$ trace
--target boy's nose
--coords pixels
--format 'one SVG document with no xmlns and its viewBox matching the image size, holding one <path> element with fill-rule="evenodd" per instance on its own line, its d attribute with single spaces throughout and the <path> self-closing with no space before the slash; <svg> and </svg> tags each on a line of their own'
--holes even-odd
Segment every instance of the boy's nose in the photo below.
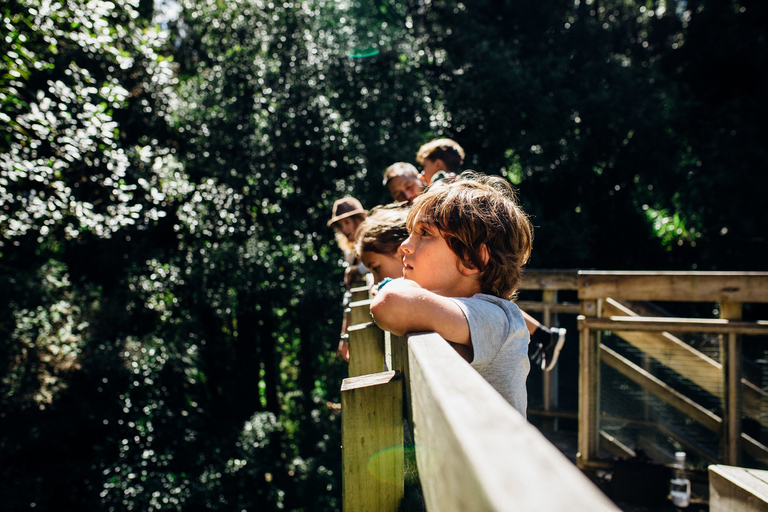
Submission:
<svg viewBox="0 0 768 512">
<path fill-rule="evenodd" d="M 412 253 L 410 244 L 411 238 L 410 236 L 404 240 L 401 244 L 402 248 L 405 253 Z"/>
</svg>

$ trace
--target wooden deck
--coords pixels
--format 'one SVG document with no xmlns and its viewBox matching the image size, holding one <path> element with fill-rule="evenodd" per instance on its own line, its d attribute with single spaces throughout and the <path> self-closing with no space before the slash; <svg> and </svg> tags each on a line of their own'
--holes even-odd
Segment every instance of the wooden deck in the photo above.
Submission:
<svg viewBox="0 0 768 512">
<path fill-rule="evenodd" d="M 768 321 L 743 312 L 765 311 L 768 300 L 768 272 L 641 272 L 525 271 L 519 306 L 550 326 L 568 327 L 568 336 L 558 364 L 551 373 L 533 369 L 529 377 L 529 420 L 553 449 L 559 451 L 565 464 L 579 469 L 624 512 L 677 512 L 667 499 L 669 464 L 676 450 L 684 449 L 688 454 L 687 476 L 692 482 L 692 501 L 687 511 L 709 511 L 708 464 L 747 464 L 768 465 L 768 449 L 754 426 L 768 430 L 768 392 L 743 372 L 744 346 L 753 349 L 768 338 Z M 349 369 L 366 373 L 395 369 L 401 372 L 385 377 L 395 382 L 402 377 L 404 410 L 413 411 L 410 365 L 414 364 L 404 342 L 398 350 L 386 346 L 365 313 L 366 297 L 359 297 L 357 327 L 350 332 L 357 338 L 358 354 L 367 353 L 367 362 L 352 362 Z M 560 491 L 559 481 L 534 470 L 522 473 L 540 493 Z M 673 317 L 653 304 L 641 301 L 688 302 L 683 311 L 705 312 L 699 317 L 684 314 Z M 426 490 L 431 497 L 461 504 L 461 494 L 453 496 L 462 478 L 450 485 Z M 688 438 L 691 425 L 709 438 Z M 419 401 L 419 407 L 441 401 L 436 395 Z M 432 424 L 434 411 L 420 418 L 421 425 Z M 417 396 L 435 383 L 420 382 Z M 432 353 L 424 360 L 432 375 Z M 541 457 L 529 453 L 524 459 L 539 462 Z M 486 496 L 490 504 L 503 489 Z M 449 371 L 448 380 L 436 388 L 448 387 L 452 378 Z M 428 436 L 446 436 L 430 429 Z M 658 416 L 661 407 L 666 418 L 662 422 Z M 642 492 L 644 479 L 649 493 Z M 355 350 L 351 335 L 350 352 Z M 497 463 L 506 468 L 504 458 Z M 697 303 L 712 304 L 696 308 Z"/>
</svg>

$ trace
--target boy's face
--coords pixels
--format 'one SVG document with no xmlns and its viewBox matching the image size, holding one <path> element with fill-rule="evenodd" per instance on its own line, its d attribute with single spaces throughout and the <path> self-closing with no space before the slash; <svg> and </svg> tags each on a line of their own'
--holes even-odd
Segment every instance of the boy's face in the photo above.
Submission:
<svg viewBox="0 0 768 512">
<path fill-rule="evenodd" d="M 403 255 L 402 248 L 398 248 L 397 252 L 393 254 L 383 254 L 371 251 L 363 251 L 361 255 L 361 259 L 363 263 L 372 273 L 374 277 L 374 283 L 377 283 L 383 279 L 388 277 L 395 278 L 403 277 Z"/>
<path fill-rule="evenodd" d="M 470 296 L 480 290 L 479 289 L 467 295 L 468 275 L 467 269 L 460 259 L 451 249 L 436 227 L 422 223 L 418 217 L 409 236 L 401 245 L 404 253 L 403 262 L 404 266 L 403 275 L 406 279 L 413 280 L 423 288 L 443 296 Z"/>
<path fill-rule="evenodd" d="M 422 162 L 423 175 L 423 179 L 426 184 L 429 184 L 432 177 L 441 170 L 445 170 L 445 166 L 442 160 L 440 159 L 431 160 L 430 158 L 425 158 Z"/>
<path fill-rule="evenodd" d="M 424 185 L 419 178 L 412 176 L 397 176 L 388 181 L 387 187 L 391 195 L 395 201 L 406 201 L 410 204 L 412 204 L 413 200 L 424 190 Z"/>
<path fill-rule="evenodd" d="M 361 222 L 360 218 L 354 217 L 349 217 L 339 220 L 333 225 L 339 230 L 346 236 L 348 241 L 354 242 L 354 237 L 356 229 Z"/>
</svg>

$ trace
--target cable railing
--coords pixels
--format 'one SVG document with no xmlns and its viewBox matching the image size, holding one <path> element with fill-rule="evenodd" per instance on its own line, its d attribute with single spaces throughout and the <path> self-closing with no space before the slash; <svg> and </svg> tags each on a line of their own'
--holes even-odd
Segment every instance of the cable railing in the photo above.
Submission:
<svg viewBox="0 0 768 512">
<path fill-rule="evenodd" d="M 768 425 L 768 394 L 765 389 L 768 382 L 757 382 L 744 376 L 743 367 L 748 363 L 766 365 L 760 356 L 768 351 L 768 321 L 759 318 L 744 319 L 744 311 L 747 306 L 751 317 L 764 311 L 763 304 L 768 303 L 768 272 L 619 272 L 579 271 L 577 281 L 580 314 L 578 465 L 583 469 L 604 467 L 610 457 L 633 456 L 638 448 L 660 462 L 670 463 L 676 450 L 688 451 L 699 468 L 715 463 L 762 468 L 768 467 L 768 450 L 764 439 Z M 637 314 L 629 305 L 637 301 L 649 301 L 688 313 L 683 316 L 649 316 Z"/>
</svg>

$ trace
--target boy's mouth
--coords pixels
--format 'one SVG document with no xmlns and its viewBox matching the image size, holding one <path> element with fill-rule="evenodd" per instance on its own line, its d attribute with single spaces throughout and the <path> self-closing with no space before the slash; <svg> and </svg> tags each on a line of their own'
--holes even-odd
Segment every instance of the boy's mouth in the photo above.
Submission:
<svg viewBox="0 0 768 512">
<path fill-rule="evenodd" d="M 410 265 L 408 263 L 405 258 L 403 258 L 403 262 L 404 270 L 409 270 L 414 268 Z"/>
</svg>

